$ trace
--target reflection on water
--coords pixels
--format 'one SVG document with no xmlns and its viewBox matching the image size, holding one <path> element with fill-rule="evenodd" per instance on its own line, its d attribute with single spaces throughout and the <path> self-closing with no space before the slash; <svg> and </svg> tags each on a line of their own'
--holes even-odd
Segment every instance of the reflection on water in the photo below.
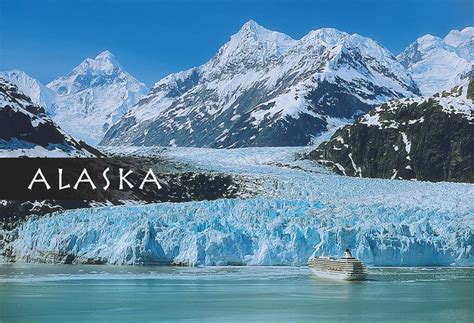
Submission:
<svg viewBox="0 0 474 323">
<path fill-rule="evenodd" d="M 474 318 L 474 268 L 407 268 L 371 269 L 368 281 L 361 282 L 345 282 L 316 278 L 306 267 L 214 267 L 196 268 L 174 267 L 138 267 L 16 264 L 12 265 L 0 265 L 0 321 L 63 321 L 67 320 L 88 321 L 171 321 L 175 320 L 194 321 L 351 321 L 461 321 L 472 322 Z"/>
</svg>

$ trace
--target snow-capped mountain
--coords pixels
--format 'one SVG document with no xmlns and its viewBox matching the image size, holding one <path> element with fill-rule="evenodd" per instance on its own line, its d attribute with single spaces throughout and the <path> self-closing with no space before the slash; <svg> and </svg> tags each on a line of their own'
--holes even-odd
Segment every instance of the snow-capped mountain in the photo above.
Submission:
<svg viewBox="0 0 474 323">
<path fill-rule="evenodd" d="M 310 153 L 308 157 L 333 168 L 344 175 L 401 179 L 414 179 L 436 181 L 474 182 L 474 76 L 465 78 L 451 90 L 438 93 L 430 97 L 407 98 L 388 102 L 363 115 L 353 124 L 337 130 L 329 141 L 323 143 L 315 150 Z"/>
<path fill-rule="evenodd" d="M 37 80 L 30 76 L 24 72 L 19 70 L 11 70 L 7 71 L 0 71 L 0 78 L 1 78 L 16 86 L 19 90 L 21 92 L 30 98 L 34 104 L 44 108 L 46 113 L 50 116 L 54 115 L 56 110 L 56 93 Z"/>
<path fill-rule="evenodd" d="M 460 31 L 456 30 L 451 31 L 444 39 L 430 35 L 426 35 L 417 39 L 417 40 L 397 56 L 398 61 L 407 68 L 420 89 L 423 95 L 431 95 L 446 89 L 452 88 L 464 76 L 473 69 L 474 59 L 474 27 L 467 27 Z"/>
<path fill-rule="evenodd" d="M 132 144 L 137 145 L 167 145 L 224 147 L 306 145 L 315 136 L 326 129 L 328 118 L 350 118 L 390 99 L 413 96 L 419 94 L 418 88 L 404 67 L 398 63 L 393 55 L 371 39 L 328 28 L 313 31 L 298 41 L 284 34 L 266 29 L 250 20 L 226 43 L 210 61 L 198 67 L 170 75 L 157 82 L 149 93 L 127 114 L 107 131 L 101 144 L 108 145 Z"/>
<path fill-rule="evenodd" d="M 57 93 L 55 101 L 57 105 L 52 118 L 69 133 L 91 144 L 98 144 L 106 130 L 133 106 L 148 91 L 147 87 L 125 71 L 121 65 L 109 51 L 104 51 L 93 59 L 87 58 L 68 75 L 61 77 L 49 83 L 47 87 Z"/>
<path fill-rule="evenodd" d="M 45 112 L 43 108 L 33 102 L 31 98 L 20 92 L 16 86 L 0 78 L 0 157 L 67 157 L 71 156 L 76 157 L 93 157 L 98 155 L 97 151 L 83 142 L 78 142 L 59 128 L 50 118 Z"/>
</svg>

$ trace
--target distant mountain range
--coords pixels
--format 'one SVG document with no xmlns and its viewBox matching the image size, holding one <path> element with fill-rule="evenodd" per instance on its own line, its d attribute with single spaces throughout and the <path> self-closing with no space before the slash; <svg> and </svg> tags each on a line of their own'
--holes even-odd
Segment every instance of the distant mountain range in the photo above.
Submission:
<svg viewBox="0 0 474 323">
<path fill-rule="evenodd" d="M 93 59 L 87 58 L 70 73 L 66 76 L 60 77 L 45 86 L 21 71 L 15 71 L 0 72 L 0 76 L 16 85 L 37 104 L 45 108 L 48 113 L 62 128 L 75 137 L 94 145 L 99 143 L 107 129 L 138 102 L 141 97 L 147 93 L 148 88 L 124 70 L 120 64 L 109 51 L 104 51 Z"/>
<path fill-rule="evenodd" d="M 148 146 L 152 145 L 212 147 L 283 146 L 306 145 L 332 125 L 351 120 L 375 107 L 393 99 L 414 98 L 450 89 L 472 70 L 474 46 L 474 27 L 451 31 L 444 39 L 429 35 L 421 37 L 396 57 L 376 42 L 368 38 L 328 28 L 313 30 L 298 41 L 284 34 L 266 29 L 253 21 L 249 21 L 223 45 L 212 59 L 198 67 L 172 74 L 160 80 L 148 91 L 145 85 L 126 72 L 110 52 L 103 52 L 93 59 L 87 58 L 68 75 L 57 79 L 45 86 L 20 71 L 0 72 L 0 76 L 16 85 L 38 105 L 43 106 L 52 119 L 70 134 L 91 144 Z"/>
<path fill-rule="evenodd" d="M 474 55 L 474 27 L 467 27 L 460 31 L 456 30 L 451 31 L 444 39 L 430 35 L 426 35 L 418 39 L 400 54 L 397 57 L 400 63 L 406 67 L 420 89 L 423 95 L 431 95 L 438 92 L 452 88 L 465 76 L 473 69 Z"/>
<path fill-rule="evenodd" d="M 31 77 L 24 72 L 19 70 L 12 70 L 8 71 L 0 72 L 0 77 L 5 81 L 15 86 L 19 92 L 21 92 L 25 95 L 31 99 L 32 103 L 42 107 L 49 116 L 53 115 L 57 108 L 55 101 L 56 101 L 56 93 L 41 83 L 37 80 Z"/>
</svg>

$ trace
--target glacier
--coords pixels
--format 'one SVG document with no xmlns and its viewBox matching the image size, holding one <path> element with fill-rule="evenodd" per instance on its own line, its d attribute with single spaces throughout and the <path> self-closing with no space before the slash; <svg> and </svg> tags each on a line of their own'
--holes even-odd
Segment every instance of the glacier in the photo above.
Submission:
<svg viewBox="0 0 474 323">
<path fill-rule="evenodd" d="M 144 206 L 108 207 L 96 209 L 82 209 L 30 220 L 20 227 L 18 232 L 19 238 L 12 244 L 19 261 L 58 261 L 58 255 L 73 262 L 97 262 L 121 265 L 128 264 L 238 265 L 305 265 L 311 255 L 334 255 L 346 248 L 352 249 L 355 256 L 372 266 L 463 265 L 474 265 L 472 245 L 474 235 L 470 226 L 465 225 L 473 223 L 473 212 L 454 214 L 448 210 L 425 209 L 421 207 L 386 206 L 377 202 L 368 203 L 363 202 L 341 206 L 326 205 L 318 201 L 257 199 L 235 199 L 181 203 L 168 203 Z"/>
<path fill-rule="evenodd" d="M 105 263 L 118 265 L 159 264 L 198 265 L 305 265 L 311 255 L 337 255 L 345 248 L 351 249 L 354 255 L 371 266 L 443 266 L 452 265 L 473 266 L 474 188 L 472 184 L 356 178 L 334 175 L 318 165 L 295 157 L 305 152 L 308 148 L 263 148 L 229 149 L 169 148 L 158 147 L 135 148 L 119 149 L 128 154 L 160 155 L 168 159 L 206 171 L 228 173 L 240 178 L 248 195 L 244 198 L 143 205 L 109 206 L 98 208 L 72 210 L 41 217 L 32 217 L 16 228 L 14 240 L 9 247 L 17 262 L 33 262 Z"/>
</svg>

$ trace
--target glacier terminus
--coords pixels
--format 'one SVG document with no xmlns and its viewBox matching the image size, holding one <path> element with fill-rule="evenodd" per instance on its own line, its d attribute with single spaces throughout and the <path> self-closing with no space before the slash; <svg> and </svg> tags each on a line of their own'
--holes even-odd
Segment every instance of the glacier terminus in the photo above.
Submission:
<svg viewBox="0 0 474 323">
<path fill-rule="evenodd" d="M 252 148 L 227 150 L 194 148 L 130 148 L 121 150 L 150 156 L 156 154 L 181 163 L 193 165 L 209 172 L 223 172 L 240 177 L 249 196 L 233 199 L 145 205 L 109 206 L 67 211 L 40 217 L 32 217 L 17 228 L 16 238 L 9 246 L 10 256 L 20 262 L 27 261 L 81 263 L 219 265 L 305 265 L 311 255 L 336 254 L 349 247 L 355 256 L 370 266 L 387 266 L 474 265 L 472 245 L 474 220 L 473 186 L 463 183 L 427 182 L 354 178 L 335 175 L 310 161 L 294 158 L 308 148 Z"/>
</svg>

